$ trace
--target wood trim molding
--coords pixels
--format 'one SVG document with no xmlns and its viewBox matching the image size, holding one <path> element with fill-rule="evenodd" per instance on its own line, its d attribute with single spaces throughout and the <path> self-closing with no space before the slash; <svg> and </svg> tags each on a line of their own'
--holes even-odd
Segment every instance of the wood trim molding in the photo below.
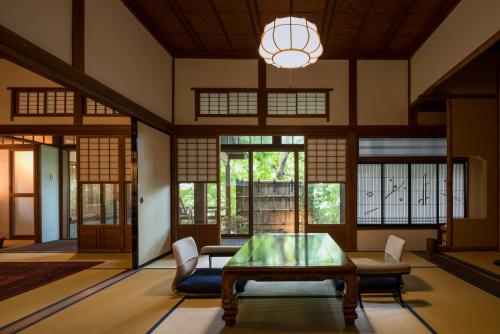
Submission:
<svg viewBox="0 0 500 334">
<path fill-rule="evenodd" d="M 258 125 L 262 127 L 266 126 L 267 102 L 267 73 L 266 64 L 263 59 L 259 59 L 258 62 L 258 121 Z"/>
<path fill-rule="evenodd" d="M 237 125 L 228 127 L 224 125 L 178 125 L 175 127 L 177 135 L 182 136 L 191 135 L 195 133 L 198 135 L 233 135 L 236 133 L 240 135 L 323 135 L 355 133 L 359 136 L 368 137 L 415 137 L 446 138 L 446 126 L 421 126 L 417 127 L 401 126 L 358 126 L 354 127 L 344 126 L 330 126 L 270 125 L 264 127 L 256 125 Z"/>
<path fill-rule="evenodd" d="M 0 26 L 0 51 L 6 55 L 8 59 L 25 68 L 41 75 L 62 85 L 75 90 L 115 110 L 119 110 L 127 116 L 134 117 L 143 122 L 167 134 L 172 134 L 174 130 L 171 123 L 96 80 L 87 75 L 37 46 L 23 38 L 1 25 Z"/>
<path fill-rule="evenodd" d="M 351 58 L 349 61 L 349 127 L 357 127 L 357 60 Z"/>
<path fill-rule="evenodd" d="M 449 248 L 453 248 L 453 234 L 454 230 L 453 221 L 453 158 L 453 127 L 452 120 L 453 122 L 452 111 L 452 104 L 451 100 L 446 100 L 446 119 L 447 141 L 447 180 L 446 184 L 447 194 L 446 200 L 447 202 L 447 219 L 446 244 Z"/>
<path fill-rule="evenodd" d="M 130 135 L 131 131 L 131 126 L 127 125 L 0 125 L 0 133 L 5 135 L 9 134 L 16 135 L 22 134 L 45 135 L 119 135 Z"/>
</svg>

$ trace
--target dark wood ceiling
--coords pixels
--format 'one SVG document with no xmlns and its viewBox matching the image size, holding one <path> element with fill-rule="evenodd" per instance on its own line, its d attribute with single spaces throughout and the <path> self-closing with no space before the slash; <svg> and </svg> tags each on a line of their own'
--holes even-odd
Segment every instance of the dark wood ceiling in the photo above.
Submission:
<svg viewBox="0 0 500 334">
<path fill-rule="evenodd" d="M 292 5 L 293 16 L 304 17 L 317 25 L 325 51 L 322 58 L 331 59 L 356 58 L 361 59 L 376 59 L 409 58 L 445 18 L 460 0 L 293 0 Z M 278 17 L 289 16 L 290 0 L 122 0 L 133 13 L 166 49 L 175 57 L 256 58 L 258 45 L 263 26 Z"/>
</svg>

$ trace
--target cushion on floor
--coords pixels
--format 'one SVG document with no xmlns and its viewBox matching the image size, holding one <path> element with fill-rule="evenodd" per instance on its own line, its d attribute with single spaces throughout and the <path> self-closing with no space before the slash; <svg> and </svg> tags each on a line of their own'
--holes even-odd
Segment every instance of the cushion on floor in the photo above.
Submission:
<svg viewBox="0 0 500 334">
<path fill-rule="evenodd" d="M 381 274 L 407 274 L 411 272 L 411 268 L 407 263 L 395 261 L 391 262 L 380 262 L 375 260 L 363 258 L 353 258 L 352 260 L 356 266 L 358 274 L 368 274 L 372 275 Z"/>
<path fill-rule="evenodd" d="M 220 268 L 199 268 L 191 275 L 186 277 L 180 282 L 176 285 L 176 290 L 183 293 L 202 294 L 221 294 L 221 288 L 222 276 L 223 270 Z M 243 292 L 247 281 L 236 281 L 236 288 L 237 292 Z"/>
<path fill-rule="evenodd" d="M 396 277 L 360 277 L 358 284 L 358 288 L 361 292 L 364 291 L 374 291 L 381 290 L 379 291 L 388 290 L 394 290 L 398 288 L 398 281 Z"/>
</svg>

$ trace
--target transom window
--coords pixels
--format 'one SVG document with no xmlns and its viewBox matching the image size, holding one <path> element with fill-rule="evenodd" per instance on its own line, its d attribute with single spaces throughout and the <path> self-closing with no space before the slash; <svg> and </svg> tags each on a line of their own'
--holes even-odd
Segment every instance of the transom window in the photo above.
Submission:
<svg viewBox="0 0 500 334">
<path fill-rule="evenodd" d="M 258 108 L 257 101 L 257 89 L 195 89 L 196 101 L 196 117 L 201 116 L 256 116 Z"/>
<path fill-rule="evenodd" d="M 311 117 L 328 117 L 329 90 L 307 91 L 298 91 L 269 91 L 267 95 L 267 115 L 273 117 L 288 116 Z"/>
</svg>

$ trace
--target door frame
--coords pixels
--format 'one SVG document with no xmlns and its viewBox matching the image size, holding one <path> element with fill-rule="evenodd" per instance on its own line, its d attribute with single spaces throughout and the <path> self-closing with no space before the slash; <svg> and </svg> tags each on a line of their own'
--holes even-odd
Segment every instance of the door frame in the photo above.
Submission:
<svg viewBox="0 0 500 334">
<path fill-rule="evenodd" d="M 248 215 L 249 230 L 248 234 L 220 234 L 221 238 L 233 239 L 238 238 L 251 238 L 254 234 L 254 230 L 253 225 L 254 221 L 253 198 L 253 190 L 254 186 L 253 177 L 253 152 L 289 152 L 294 154 L 294 219 L 295 233 L 299 233 L 300 221 L 299 192 L 299 185 L 298 181 L 299 177 L 299 168 L 298 156 L 300 152 L 305 152 L 305 144 L 245 144 L 243 145 L 221 145 L 220 152 L 234 152 L 249 153 L 249 209 L 249 217 Z M 219 200 L 219 212 L 221 212 L 221 204 Z"/>
<path fill-rule="evenodd" d="M 24 145 L 21 147 L 13 147 L 9 148 L 9 239 L 29 240 L 33 239 L 35 243 L 39 243 L 41 238 L 40 214 L 39 188 L 39 172 L 40 174 L 39 165 L 40 163 L 39 158 L 40 156 L 39 149 L 36 145 Z M 14 171 L 14 155 L 16 151 L 33 151 L 33 193 L 13 193 Z M 19 197 L 33 197 L 34 215 L 34 235 L 18 235 L 14 234 L 15 229 L 14 214 L 14 198 Z"/>
</svg>

